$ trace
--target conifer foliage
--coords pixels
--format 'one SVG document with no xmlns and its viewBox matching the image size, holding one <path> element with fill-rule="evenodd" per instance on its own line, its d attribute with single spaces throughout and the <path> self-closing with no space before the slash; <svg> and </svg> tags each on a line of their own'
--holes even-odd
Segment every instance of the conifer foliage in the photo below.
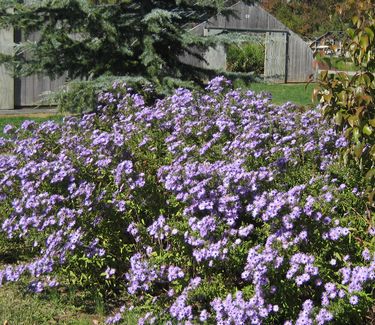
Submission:
<svg viewBox="0 0 375 325">
<path fill-rule="evenodd" d="M 133 0 L 56 0 L 29 1 L 6 0 L 0 2 L 0 29 L 12 26 L 21 33 L 23 42 L 18 43 L 12 56 L 0 55 L 0 63 L 8 63 L 16 75 L 29 75 L 40 72 L 53 76 L 60 76 L 67 73 L 70 78 L 95 78 L 104 74 L 119 76 L 143 76 L 157 84 L 161 84 L 179 80 L 188 80 L 199 77 L 197 71 L 179 62 L 179 56 L 186 52 L 190 52 L 193 45 L 204 46 L 209 45 L 203 39 L 189 35 L 187 26 L 192 23 L 197 23 L 222 10 L 225 14 L 225 5 L 223 0 L 208 1 L 204 0 L 177 0 L 173 1 Z M 27 41 L 27 37 L 36 32 L 39 34 L 37 41 Z"/>
</svg>

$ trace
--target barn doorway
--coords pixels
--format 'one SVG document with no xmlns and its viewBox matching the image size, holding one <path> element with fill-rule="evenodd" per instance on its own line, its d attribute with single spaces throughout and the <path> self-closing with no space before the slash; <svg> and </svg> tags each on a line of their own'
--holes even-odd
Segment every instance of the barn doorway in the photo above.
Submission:
<svg viewBox="0 0 375 325">
<path fill-rule="evenodd" d="M 263 78 L 264 74 L 265 54 L 265 34 L 247 34 L 245 40 L 240 38 L 235 42 L 233 42 L 226 44 L 226 71 L 230 72 L 239 73 L 247 73 L 251 74 L 255 77 L 259 78 Z M 232 41 L 237 38 L 235 35 L 231 34 L 227 35 Z"/>
<path fill-rule="evenodd" d="M 263 47 L 263 77 L 265 81 L 276 83 L 286 83 L 288 80 L 288 63 L 289 59 L 288 54 L 288 50 L 289 32 L 285 30 L 271 30 L 249 29 L 219 28 L 206 26 L 204 35 L 214 35 L 218 36 L 227 33 L 227 35 L 247 35 L 250 40 L 248 41 L 238 41 L 238 47 L 241 48 L 241 43 L 244 50 L 243 52 L 246 52 L 246 46 L 252 47 L 252 51 L 255 52 L 257 45 Z M 228 48 L 225 52 L 225 59 L 223 59 L 223 47 L 218 46 L 215 50 L 210 49 L 210 55 L 206 59 L 211 68 L 223 69 L 223 67 L 228 68 Z M 221 59 L 216 61 L 210 58 L 221 57 Z M 220 51 L 220 55 L 214 55 L 215 51 Z M 246 58 L 243 58 L 244 63 L 246 63 Z M 255 39 L 251 42 L 251 38 Z M 258 68 L 258 63 L 255 67 Z M 225 61 L 225 65 L 222 63 Z"/>
</svg>

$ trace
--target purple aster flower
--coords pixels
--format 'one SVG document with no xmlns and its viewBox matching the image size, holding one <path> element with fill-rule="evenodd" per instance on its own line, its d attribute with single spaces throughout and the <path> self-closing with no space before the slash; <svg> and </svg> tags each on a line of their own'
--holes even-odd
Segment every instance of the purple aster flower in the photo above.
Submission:
<svg viewBox="0 0 375 325">
<path fill-rule="evenodd" d="M 359 300 L 357 296 L 355 295 L 354 295 L 350 297 L 349 300 L 350 304 L 355 305 L 357 305 Z"/>
</svg>

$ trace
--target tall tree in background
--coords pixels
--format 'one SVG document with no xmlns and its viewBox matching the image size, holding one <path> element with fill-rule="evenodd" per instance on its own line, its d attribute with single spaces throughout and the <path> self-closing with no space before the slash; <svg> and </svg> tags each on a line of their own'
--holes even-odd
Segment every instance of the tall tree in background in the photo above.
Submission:
<svg viewBox="0 0 375 325">
<path fill-rule="evenodd" d="M 310 38 L 324 33 L 328 31 L 340 31 L 345 30 L 350 21 L 355 5 L 355 0 L 262 0 L 261 3 L 264 8 L 275 16 L 288 27 L 295 32 L 305 37 Z"/>
<path fill-rule="evenodd" d="M 27 0 L 22 3 L 17 0 L 1 0 L 0 5 L 0 28 L 12 27 L 21 32 L 25 40 L 33 32 L 39 32 L 38 40 L 34 42 L 24 42 L 16 45 L 14 55 L 0 55 L 0 62 L 9 64 L 15 75 L 22 76 L 43 72 L 51 76 L 59 76 L 67 73 L 70 78 L 95 78 L 104 74 L 119 76 L 136 76 L 140 75 L 157 84 L 171 83 L 198 77 L 197 71 L 179 61 L 179 56 L 186 52 L 190 52 L 193 46 L 208 46 L 207 42 L 202 38 L 195 37 L 187 32 L 186 27 L 190 23 L 198 23 L 221 10 L 225 13 L 224 0 L 168 0 L 164 1 L 146 0 L 45 0 L 36 1 Z"/>
</svg>

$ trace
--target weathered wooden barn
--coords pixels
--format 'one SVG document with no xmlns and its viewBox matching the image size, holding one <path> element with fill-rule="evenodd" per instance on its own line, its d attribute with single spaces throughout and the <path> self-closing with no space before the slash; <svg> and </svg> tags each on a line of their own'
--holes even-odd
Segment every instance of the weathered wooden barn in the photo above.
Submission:
<svg viewBox="0 0 375 325">
<path fill-rule="evenodd" d="M 231 6 L 233 14 L 227 17 L 220 15 L 215 16 L 192 28 L 190 32 L 205 36 L 227 32 L 248 32 L 265 34 L 265 60 L 264 75 L 266 80 L 273 82 L 305 82 L 313 72 L 312 66 L 313 54 L 309 46 L 298 36 L 258 5 L 249 6 L 240 1 Z M 66 81 L 63 77 L 57 80 L 53 80 L 43 75 L 36 75 L 24 78 L 14 79 L 8 74 L 4 67 L 0 66 L 0 110 L 34 106 L 39 104 L 41 94 L 58 89 Z M 180 60 L 195 66 L 217 70 L 225 68 L 226 64 L 226 56 L 225 47 L 219 46 L 209 49 L 206 53 L 202 53 L 206 61 L 200 60 L 193 56 L 187 55 Z M 13 30 L 0 30 L 0 52 L 10 53 L 17 38 Z M 35 40 L 36 35 L 31 35 L 30 41 Z"/>
<path fill-rule="evenodd" d="M 210 18 L 206 21 L 192 28 L 191 32 L 201 36 L 215 35 L 224 32 L 265 33 L 265 54 L 264 75 L 265 81 L 286 83 L 289 82 L 306 82 L 313 73 L 313 52 L 307 43 L 300 37 L 289 29 L 274 17 L 258 5 L 247 5 L 240 1 L 230 7 L 234 13 L 228 16 L 218 15 Z M 224 46 L 219 45 L 214 48 L 211 48 L 204 53 L 200 53 L 205 60 L 201 60 L 192 55 L 185 55 L 182 59 L 183 62 L 202 68 L 224 70 L 226 65 L 226 56 Z"/>
<path fill-rule="evenodd" d="M 34 107 L 40 103 L 41 95 L 47 92 L 54 91 L 64 84 L 65 80 L 64 76 L 55 80 L 52 80 L 48 77 L 44 75 L 33 75 L 28 77 L 16 78 L 11 77 L 9 73 L 4 66 L 0 66 L 0 110 L 5 110 L 26 107 Z M 0 52 L 7 53 L 11 53 L 14 43 L 17 39 L 18 35 L 14 33 L 13 29 L 6 30 L 0 30 Z M 28 39 L 30 41 L 35 41 L 37 36 L 36 34 L 32 34 Z"/>
</svg>

